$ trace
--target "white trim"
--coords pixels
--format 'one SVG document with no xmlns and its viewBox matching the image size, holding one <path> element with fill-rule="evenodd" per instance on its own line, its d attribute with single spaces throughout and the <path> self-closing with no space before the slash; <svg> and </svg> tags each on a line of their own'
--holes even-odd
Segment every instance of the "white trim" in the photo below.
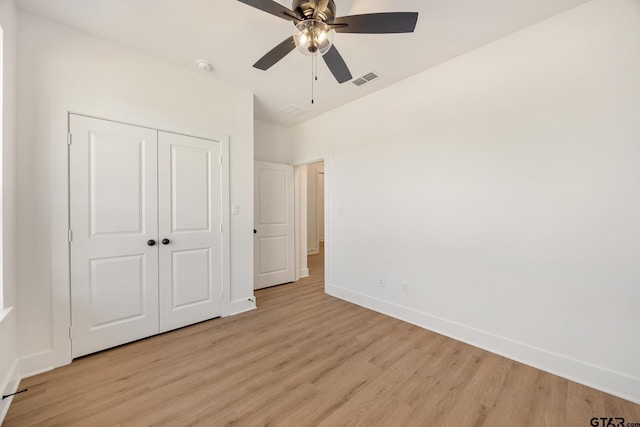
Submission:
<svg viewBox="0 0 640 427">
<path fill-rule="evenodd" d="M 56 366 L 61 366 L 71 362 L 71 342 L 69 336 L 69 328 L 71 324 L 70 281 L 69 231 L 70 227 L 69 218 L 69 173 L 67 136 L 69 125 L 68 109 L 63 102 L 58 103 L 53 102 L 50 126 L 50 144 L 48 149 L 51 163 L 49 181 L 52 200 L 63 200 L 67 203 L 51 203 L 51 243 L 52 317 L 52 348 L 46 351 L 21 358 L 21 373 L 24 377 L 36 372 Z"/>
<path fill-rule="evenodd" d="M 318 206 L 321 199 L 323 203 L 323 211 L 324 211 L 324 204 L 325 200 L 324 188 L 325 182 L 324 161 L 323 164 L 323 171 L 316 170 L 316 246 L 318 249 L 318 254 L 320 250 L 320 242 L 324 242 L 324 232 L 322 240 L 320 237 L 320 221 L 318 221 L 318 217 L 317 213 L 319 212 Z M 320 176 L 322 175 L 323 187 L 323 191 L 321 196 L 319 189 Z M 322 227 L 324 231 L 324 212 L 323 213 L 323 222 Z"/>
<path fill-rule="evenodd" d="M 230 202 L 230 156 L 229 137 L 225 136 L 220 140 L 221 146 L 222 166 L 221 177 L 222 195 L 221 193 L 222 213 L 221 219 L 223 228 L 222 239 L 222 288 L 223 294 L 221 312 L 222 318 L 233 312 L 231 298 L 231 247 Z"/>
<path fill-rule="evenodd" d="M 12 307 L 2 308 L 0 305 L 0 323 L 2 323 L 9 315 L 14 309 L 14 307 Z"/>
<path fill-rule="evenodd" d="M 11 340 L 14 344 L 13 350 L 10 344 L 1 351 L 3 353 L 0 357 L 6 358 L 3 363 L 11 364 L 0 379 L 0 396 L 16 392 L 19 382 L 19 362 L 15 353 L 16 325 L 16 313 L 13 307 L 4 308 L 0 307 L 0 334 L 2 341 L 2 345 L 6 345 Z M 0 423 L 1 425 L 7 413 L 13 397 L 11 397 L 0 401 Z"/>
<path fill-rule="evenodd" d="M 5 83 L 4 72 L 4 29 L 0 24 L 0 322 L 2 319 L 4 304 L 4 248 L 5 244 L 4 239 L 4 201 L 4 169 L 3 165 L 4 159 L 4 88 Z M 0 416 L 0 424 L 2 421 L 2 416 Z"/>
<path fill-rule="evenodd" d="M 324 171 L 325 175 L 324 186 L 324 223 L 325 221 L 324 234 L 325 241 L 324 250 L 324 262 L 325 292 L 328 293 L 328 284 L 332 283 L 331 270 L 333 249 L 332 247 L 330 214 L 331 210 L 331 192 L 332 176 L 330 172 L 331 159 L 329 154 L 327 154 L 322 161 L 324 162 Z"/>
<path fill-rule="evenodd" d="M 52 330 L 53 343 L 52 349 L 38 354 L 22 357 L 20 367 L 24 377 L 37 372 L 65 365 L 72 361 L 71 346 L 68 330 L 71 324 L 69 253 L 69 244 L 68 240 L 69 220 L 68 154 L 67 135 L 69 128 L 69 114 L 75 114 L 164 131 L 197 137 L 221 142 L 223 159 L 223 172 L 222 176 L 223 190 L 223 235 L 223 276 L 223 290 L 222 315 L 236 313 L 235 303 L 231 301 L 230 270 L 230 255 L 229 180 L 230 167 L 229 154 L 229 136 L 207 129 L 198 128 L 115 109 L 94 105 L 81 100 L 71 99 L 54 99 L 51 106 L 50 141 L 50 179 L 51 197 L 61 201 L 66 199 L 67 203 L 53 204 L 51 208 L 52 298 L 52 311 L 53 315 Z"/>
<path fill-rule="evenodd" d="M 404 321 L 466 343 L 575 382 L 585 385 L 636 403 L 640 404 L 640 379 L 574 359 L 542 349 L 518 342 L 445 319 L 366 295 L 332 284 L 327 280 L 325 287 L 327 294 Z"/>
<path fill-rule="evenodd" d="M 307 259 L 306 247 L 307 245 L 306 235 L 307 219 L 307 191 L 306 186 L 307 181 L 306 174 L 307 176 L 306 168 L 302 174 L 301 166 L 294 166 L 294 221 L 295 219 L 294 234 L 295 266 L 296 274 L 295 281 L 308 276 Z M 304 233 L 300 230 L 304 229 Z"/>
<path fill-rule="evenodd" d="M 0 385 L 1 394 L 4 395 L 14 393 L 17 391 L 20 382 L 18 372 L 18 360 L 16 359 L 13 363 L 6 377 L 5 377 Z M 13 400 L 13 396 L 8 398 L 0 401 L 0 424 L 1 426 L 7 414 L 11 404 Z"/>
<path fill-rule="evenodd" d="M 37 375 L 41 373 L 49 371 L 63 365 L 55 365 L 51 362 L 56 359 L 54 350 L 48 350 L 43 352 L 23 357 L 19 359 L 20 377 L 22 378 L 26 378 Z"/>
</svg>

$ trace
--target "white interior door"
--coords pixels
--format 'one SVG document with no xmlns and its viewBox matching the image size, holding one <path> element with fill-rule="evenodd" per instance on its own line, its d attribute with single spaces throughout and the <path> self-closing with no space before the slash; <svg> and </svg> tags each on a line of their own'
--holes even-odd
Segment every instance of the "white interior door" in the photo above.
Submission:
<svg viewBox="0 0 640 427">
<path fill-rule="evenodd" d="M 258 289 L 295 281 L 294 250 L 294 171 L 292 166 L 265 162 L 255 162 L 255 178 L 254 222 L 255 231 L 254 252 L 254 269 L 255 273 L 254 288 Z"/>
<path fill-rule="evenodd" d="M 75 115 L 70 116 L 70 128 L 73 140 L 70 150 L 70 227 L 72 231 L 71 254 L 71 297 L 73 334 L 72 355 L 76 357 L 155 334 L 158 330 L 158 287 L 157 210 L 157 132 L 153 130 Z"/>
<path fill-rule="evenodd" d="M 158 138 L 159 172 L 158 176 L 159 196 L 160 286 L 160 331 L 162 332 L 216 317 L 221 314 L 222 268 L 221 208 L 222 204 L 221 185 L 221 146 L 219 142 L 159 131 Z"/>
</svg>

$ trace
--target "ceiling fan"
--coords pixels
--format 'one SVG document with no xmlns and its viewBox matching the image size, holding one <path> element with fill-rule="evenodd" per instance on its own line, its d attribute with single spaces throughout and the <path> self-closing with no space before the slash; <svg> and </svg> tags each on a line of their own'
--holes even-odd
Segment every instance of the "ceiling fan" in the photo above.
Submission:
<svg viewBox="0 0 640 427">
<path fill-rule="evenodd" d="M 351 80 L 352 76 L 345 62 L 333 43 L 333 33 L 389 34 L 394 33 L 406 33 L 413 32 L 416 26 L 418 16 L 418 12 L 395 12 L 364 14 L 338 17 L 334 16 L 336 8 L 334 0 L 293 0 L 291 10 L 272 0 L 239 0 L 240 2 L 294 23 L 296 25 L 293 35 L 282 42 L 257 61 L 253 66 L 261 70 L 267 70 L 296 48 L 307 55 L 322 55 L 325 62 L 337 81 L 341 83 Z"/>
</svg>

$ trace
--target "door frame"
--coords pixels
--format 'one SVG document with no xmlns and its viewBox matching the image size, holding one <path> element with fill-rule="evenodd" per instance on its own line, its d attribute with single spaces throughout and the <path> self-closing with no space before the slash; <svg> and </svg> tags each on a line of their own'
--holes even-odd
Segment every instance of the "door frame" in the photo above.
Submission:
<svg viewBox="0 0 640 427">
<path fill-rule="evenodd" d="M 72 361 L 71 346 L 70 244 L 69 239 L 70 218 L 69 169 L 69 147 L 68 143 L 69 115 L 75 114 L 174 133 L 217 141 L 221 143 L 222 161 L 222 217 L 223 231 L 222 240 L 223 250 L 222 269 L 222 317 L 230 315 L 232 306 L 230 283 L 230 182 L 229 135 L 212 130 L 193 127 L 169 121 L 100 106 L 72 99 L 53 99 L 51 106 L 50 130 L 52 145 L 47 154 L 50 158 L 51 199 L 60 203 L 51 203 L 51 234 L 49 238 L 52 256 L 51 264 L 52 298 L 52 341 L 50 350 L 21 359 L 21 373 L 32 375 L 68 364 Z"/>
<path fill-rule="evenodd" d="M 330 165 L 329 156 L 300 163 L 294 164 L 295 208 L 295 246 L 296 280 L 309 276 L 309 272 L 308 265 L 306 261 L 307 253 L 307 175 L 303 176 L 299 172 L 300 168 L 316 163 L 324 162 L 324 248 L 325 246 L 324 261 L 324 287 L 326 292 L 327 286 L 331 283 L 329 255 L 331 252 L 330 206 L 330 199 L 329 197 L 331 184 Z"/>
</svg>

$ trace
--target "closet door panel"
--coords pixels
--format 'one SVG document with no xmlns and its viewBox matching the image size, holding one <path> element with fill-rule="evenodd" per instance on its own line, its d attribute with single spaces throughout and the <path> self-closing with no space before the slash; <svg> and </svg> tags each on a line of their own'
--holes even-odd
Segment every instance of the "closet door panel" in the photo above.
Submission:
<svg viewBox="0 0 640 427">
<path fill-rule="evenodd" d="M 221 312 L 222 270 L 221 209 L 222 204 L 220 155 L 221 147 L 219 142 L 159 131 L 158 141 L 159 171 L 158 177 L 159 193 L 159 238 L 161 242 L 159 257 L 160 268 L 159 281 L 160 315 L 160 330 L 165 331 L 220 316 Z"/>
<path fill-rule="evenodd" d="M 158 246 L 149 246 L 147 241 L 157 239 L 157 131 L 83 116 L 70 115 L 72 142 L 70 149 L 70 226 L 72 232 L 71 259 L 72 355 L 77 357 L 149 336 L 158 332 Z"/>
</svg>

